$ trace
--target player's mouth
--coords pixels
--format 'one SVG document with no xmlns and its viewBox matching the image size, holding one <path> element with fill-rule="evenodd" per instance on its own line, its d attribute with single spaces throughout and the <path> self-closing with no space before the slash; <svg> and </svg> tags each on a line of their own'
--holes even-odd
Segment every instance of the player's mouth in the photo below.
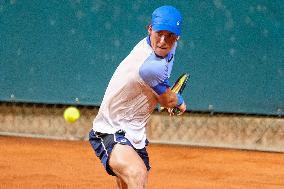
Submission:
<svg viewBox="0 0 284 189">
<path fill-rule="evenodd" d="M 166 47 L 160 47 L 158 46 L 159 49 L 166 50 L 168 48 Z"/>
</svg>

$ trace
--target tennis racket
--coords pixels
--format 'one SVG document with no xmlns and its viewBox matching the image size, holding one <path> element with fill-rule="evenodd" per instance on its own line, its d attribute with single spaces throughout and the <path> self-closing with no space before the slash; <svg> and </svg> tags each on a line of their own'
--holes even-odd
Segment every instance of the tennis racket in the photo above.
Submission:
<svg viewBox="0 0 284 189">
<path fill-rule="evenodd" d="M 187 73 L 183 73 L 176 81 L 172 87 L 171 86 L 171 90 L 175 93 L 177 93 L 182 94 L 189 78 L 191 76 Z M 176 114 L 179 112 L 179 109 L 175 107 L 174 109 L 173 107 L 173 113 Z M 160 111 L 163 111 L 165 108 L 164 107 L 160 107 Z"/>
</svg>

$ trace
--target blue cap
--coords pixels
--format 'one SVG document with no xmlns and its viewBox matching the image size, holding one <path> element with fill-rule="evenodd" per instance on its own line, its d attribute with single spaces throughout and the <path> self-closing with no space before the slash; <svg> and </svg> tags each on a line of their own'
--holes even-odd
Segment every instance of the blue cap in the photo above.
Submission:
<svg viewBox="0 0 284 189">
<path fill-rule="evenodd" d="M 175 7 L 166 5 L 167 6 L 162 6 L 156 9 L 152 14 L 152 20 L 151 24 L 154 31 L 158 31 L 165 30 L 173 33 L 178 36 L 180 36 L 181 32 L 182 18 L 180 13 Z"/>
</svg>

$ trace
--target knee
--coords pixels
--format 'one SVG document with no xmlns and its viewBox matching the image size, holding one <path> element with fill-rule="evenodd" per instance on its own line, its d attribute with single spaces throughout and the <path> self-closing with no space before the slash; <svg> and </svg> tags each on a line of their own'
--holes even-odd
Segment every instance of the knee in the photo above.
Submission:
<svg viewBox="0 0 284 189">
<path fill-rule="evenodd" d="M 126 174 L 129 180 L 135 181 L 137 183 L 145 183 L 147 179 L 147 170 L 145 166 L 129 166 L 126 172 Z"/>
</svg>

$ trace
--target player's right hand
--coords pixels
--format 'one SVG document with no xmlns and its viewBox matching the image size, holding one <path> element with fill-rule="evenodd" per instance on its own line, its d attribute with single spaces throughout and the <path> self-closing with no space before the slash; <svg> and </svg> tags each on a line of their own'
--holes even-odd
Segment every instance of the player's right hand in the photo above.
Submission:
<svg viewBox="0 0 284 189">
<path fill-rule="evenodd" d="M 172 108 L 168 108 L 168 112 L 170 116 L 177 115 L 179 116 L 183 114 L 186 110 L 186 104 L 183 102 L 180 106 Z"/>
</svg>

